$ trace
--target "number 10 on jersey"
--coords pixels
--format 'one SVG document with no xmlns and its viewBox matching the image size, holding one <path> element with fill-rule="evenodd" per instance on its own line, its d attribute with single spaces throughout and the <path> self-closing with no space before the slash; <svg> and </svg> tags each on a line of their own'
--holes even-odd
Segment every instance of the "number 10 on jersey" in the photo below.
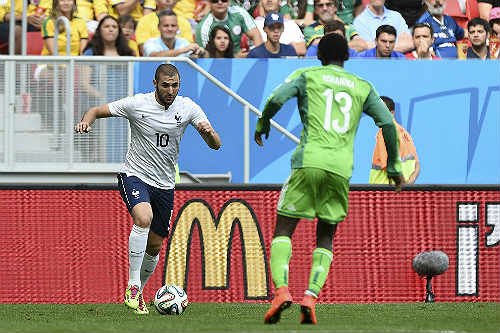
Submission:
<svg viewBox="0 0 500 333">
<path fill-rule="evenodd" d="M 156 137 L 156 146 L 159 147 L 165 147 L 168 145 L 169 139 L 169 135 L 165 133 L 161 134 L 159 133 L 155 133 Z"/>
</svg>

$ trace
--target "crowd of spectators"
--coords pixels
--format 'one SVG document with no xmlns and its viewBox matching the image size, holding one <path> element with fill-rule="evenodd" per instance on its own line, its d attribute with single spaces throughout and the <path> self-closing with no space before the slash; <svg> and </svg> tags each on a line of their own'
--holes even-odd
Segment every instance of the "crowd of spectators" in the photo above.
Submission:
<svg viewBox="0 0 500 333">
<path fill-rule="evenodd" d="M 68 19 L 70 30 L 70 55 L 126 55 L 162 57 L 188 56 L 194 58 L 208 57 L 215 58 L 266 58 L 316 56 L 319 39 L 326 33 L 338 33 L 348 40 L 350 58 L 367 58 L 438 59 L 498 58 L 500 26 L 500 0 L 141 0 L 28 0 L 27 15 L 27 32 L 39 32 L 43 42 L 42 55 L 66 55 L 66 26 L 60 19 L 55 26 L 56 19 L 62 16 Z M 15 53 L 21 53 L 21 25 L 23 0 L 15 0 L 15 18 L 10 17 L 10 0 L 6 0 L 0 7 L 0 43 L 9 43 L 10 20 L 15 20 Z M 447 2 L 467 3 L 474 5 L 479 15 L 460 25 L 452 16 L 446 15 Z M 55 31 L 59 32 L 56 51 L 54 41 Z"/>
</svg>

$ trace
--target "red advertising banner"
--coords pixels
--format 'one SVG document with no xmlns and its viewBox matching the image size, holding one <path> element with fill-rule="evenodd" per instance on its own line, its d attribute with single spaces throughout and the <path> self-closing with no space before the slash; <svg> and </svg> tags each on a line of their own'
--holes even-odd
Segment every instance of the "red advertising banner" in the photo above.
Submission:
<svg viewBox="0 0 500 333">
<path fill-rule="evenodd" d="M 320 296 L 320 302 L 342 303 L 422 302 L 425 297 L 425 281 L 412 270 L 412 259 L 422 251 L 441 250 L 449 256 L 450 264 L 446 273 L 431 279 L 437 302 L 500 302 L 500 199 L 498 187 L 414 187 L 397 194 L 383 187 L 352 187 L 348 217 L 339 227 L 334 240 L 334 257 L 329 276 Z M 0 206 L 4 217 L 0 227 L 0 303 L 95 303 L 122 302 L 128 274 L 128 238 L 132 222 L 117 190 L 112 187 L 22 187 L 0 188 Z M 273 291 L 268 260 L 275 220 L 275 208 L 279 195 L 279 186 L 183 186 L 176 190 L 174 213 L 171 222 L 171 235 L 165 242 L 158 267 L 145 289 L 145 296 L 148 300 L 163 283 L 178 284 L 186 289 L 191 302 L 258 302 L 268 300 Z M 290 264 L 290 288 L 293 296 L 299 300 L 307 286 L 315 237 L 315 222 L 301 221 L 293 237 L 293 252 Z"/>
</svg>

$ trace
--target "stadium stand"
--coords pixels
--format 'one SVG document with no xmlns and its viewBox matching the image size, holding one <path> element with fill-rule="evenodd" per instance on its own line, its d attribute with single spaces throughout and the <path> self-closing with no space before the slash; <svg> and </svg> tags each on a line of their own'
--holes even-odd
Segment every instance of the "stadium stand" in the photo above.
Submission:
<svg viewBox="0 0 500 333">
<path fill-rule="evenodd" d="M 454 18 L 457 23 L 463 28 L 466 29 L 467 23 L 471 18 L 478 17 L 479 15 L 477 0 L 466 0 L 465 7 L 465 13 L 462 9 L 460 5 L 459 0 L 448 0 L 445 12 L 445 14 L 450 16 Z"/>
</svg>

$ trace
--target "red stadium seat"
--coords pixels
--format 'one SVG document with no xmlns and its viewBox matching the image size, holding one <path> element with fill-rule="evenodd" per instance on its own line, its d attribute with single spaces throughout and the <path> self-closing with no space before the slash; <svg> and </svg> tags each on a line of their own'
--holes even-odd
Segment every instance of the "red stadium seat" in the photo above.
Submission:
<svg viewBox="0 0 500 333">
<path fill-rule="evenodd" d="M 469 20 L 480 15 L 479 14 L 477 3 L 477 0 L 466 0 L 466 4 L 465 13 L 463 13 L 460 7 L 458 0 L 448 0 L 446 7 L 445 14 L 450 16 L 454 18 L 457 23 L 463 28 L 465 29 Z"/>
<path fill-rule="evenodd" d="M 241 38 L 240 44 L 240 48 L 243 49 L 248 49 L 249 47 L 248 42 L 248 38 L 246 34 L 243 34 Z"/>
<path fill-rule="evenodd" d="M 8 43 L 6 42 L 0 42 L 0 54 L 8 54 Z"/>
<path fill-rule="evenodd" d="M 40 32 L 38 31 L 35 31 L 31 32 L 27 32 L 27 54 L 30 55 L 41 55 L 41 54 L 43 47 L 43 39 Z"/>
</svg>

